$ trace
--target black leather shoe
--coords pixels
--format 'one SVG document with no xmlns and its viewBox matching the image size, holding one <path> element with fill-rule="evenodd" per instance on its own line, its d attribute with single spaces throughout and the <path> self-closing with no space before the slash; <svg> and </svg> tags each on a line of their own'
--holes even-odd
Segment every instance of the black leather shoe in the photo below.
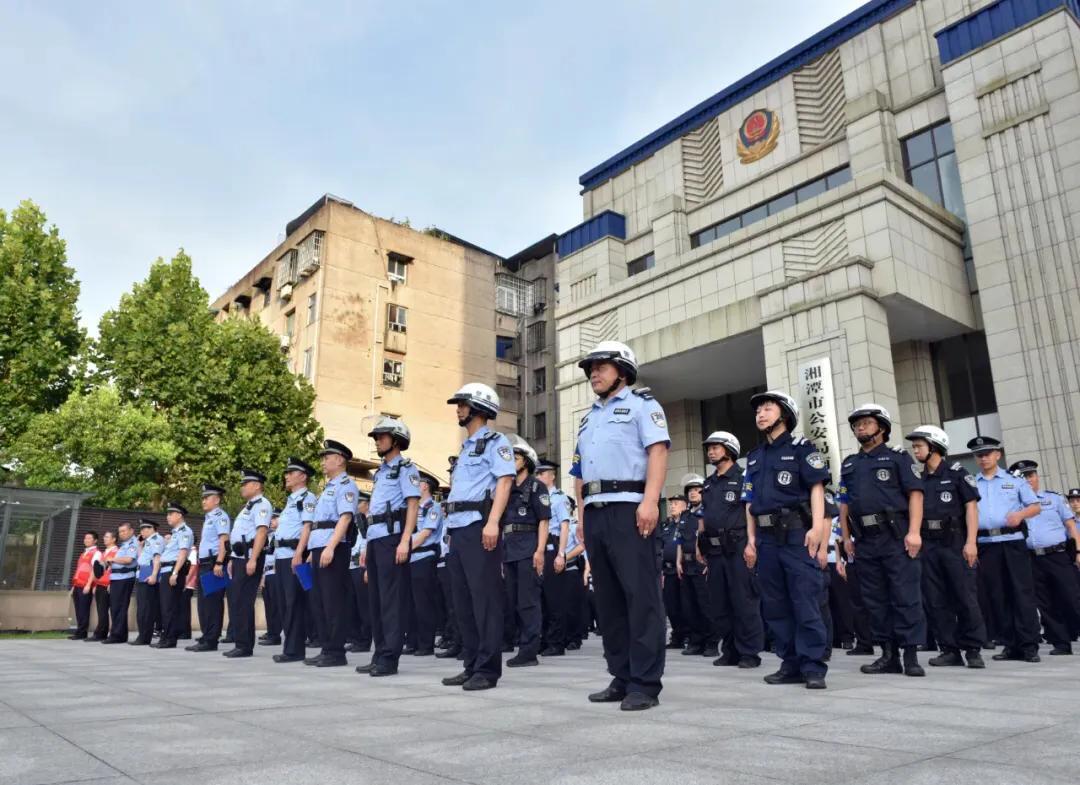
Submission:
<svg viewBox="0 0 1080 785">
<path fill-rule="evenodd" d="M 549 646 L 540 653 L 540 656 L 546 657 L 565 656 L 565 649 L 552 646 Z"/>
<path fill-rule="evenodd" d="M 128 641 L 128 645 L 137 646 L 147 646 L 152 645 L 147 641 L 141 641 L 137 639 L 129 642 Z"/>
<path fill-rule="evenodd" d="M 244 658 L 253 656 L 253 651 L 235 648 L 223 653 L 223 656 L 230 658 Z"/>
<path fill-rule="evenodd" d="M 755 656 L 743 656 L 738 659 L 737 666 L 741 669 L 751 669 L 759 667 L 761 664 L 760 658 Z"/>
<path fill-rule="evenodd" d="M 764 682 L 771 685 L 798 684 L 804 683 L 805 679 L 801 673 L 796 673 L 786 672 L 781 669 L 776 672 L 763 677 Z"/>
<path fill-rule="evenodd" d="M 658 698 L 638 692 L 631 692 L 626 695 L 621 702 L 620 709 L 623 711 L 642 711 L 659 705 Z"/>
<path fill-rule="evenodd" d="M 851 648 L 845 651 L 845 654 L 849 656 L 872 656 L 874 653 L 874 647 L 858 644 Z"/>
<path fill-rule="evenodd" d="M 681 654 L 685 656 L 700 656 L 704 654 L 704 647 L 700 646 L 688 646 L 682 650 Z"/>
<path fill-rule="evenodd" d="M 718 647 L 714 646 L 709 647 L 705 647 L 702 653 L 702 656 L 709 657 L 715 657 L 719 656 L 719 652 Z"/>
<path fill-rule="evenodd" d="M 126 643 L 127 641 L 119 639 L 107 638 L 102 641 L 103 644 L 117 644 Z"/>
<path fill-rule="evenodd" d="M 520 654 L 512 658 L 511 658 L 506 661 L 506 666 L 511 668 L 533 666 L 539 665 L 539 662 L 535 656 L 524 656 Z"/>
<path fill-rule="evenodd" d="M 974 669 L 984 669 L 986 666 L 979 649 L 973 649 L 966 652 L 967 667 Z"/>
<path fill-rule="evenodd" d="M 880 657 L 872 663 L 861 666 L 860 671 L 865 674 L 873 675 L 882 674 L 898 674 L 903 672 L 903 668 L 901 664 L 896 650 L 891 643 L 882 644 L 882 653 Z"/>
<path fill-rule="evenodd" d="M 954 651 L 945 651 L 939 655 L 928 660 L 928 665 L 936 667 L 964 667 L 964 662 L 959 653 Z"/>
<path fill-rule="evenodd" d="M 671 650 L 680 650 L 684 648 L 684 644 L 682 642 L 675 640 L 669 640 L 665 648 Z"/>
<path fill-rule="evenodd" d="M 589 701 L 595 703 L 602 703 L 621 702 L 627 696 L 625 690 L 610 686 L 599 692 L 593 693 L 588 696 Z"/>
<path fill-rule="evenodd" d="M 282 639 L 279 637 L 272 638 L 267 638 L 258 640 L 258 645 L 269 646 L 280 646 L 282 643 Z"/>
<path fill-rule="evenodd" d="M 218 648 L 216 644 L 212 644 L 201 642 L 185 647 L 185 651 L 194 652 L 201 652 L 216 651 Z"/>
<path fill-rule="evenodd" d="M 281 654 L 275 654 L 272 658 L 273 662 L 278 663 L 288 663 L 305 661 L 303 656 L 292 656 Z"/>
<path fill-rule="evenodd" d="M 826 689 L 826 683 L 824 675 L 813 674 L 805 676 L 805 689 L 821 690 Z"/>
<path fill-rule="evenodd" d="M 492 689 L 497 686 L 497 682 L 487 678 L 478 674 L 475 674 L 462 685 L 462 689 L 466 691 L 479 691 Z"/>
<path fill-rule="evenodd" d="M 1001 661 L 1020 660 L 1024 658 L 1019 652 L 1009 648 L 1006 648 L 1001 651 L 992 655 L 992 659 L 996 661 Z"/>
<path fill-rule="evenodd" d="M 73 634 L 68 636 L 68 640 L 85 640 L 88 636 L 84 634 Z"/>
<path fill-rule="evenodd" d="M 152 648 L 161 649 L 172 649 L 177 647 L 177 643 L 174 641 L 159 641 L 150 645 Z"/>
<path fill-rule="evenodd" d="M 371 644 L 366 645 L 355 643 L 351 643 L 346 646 L 346 651 L 352 653 L 366 653 L 371 651 Z"/>
<path fill-rule="evenodd" d="M 1053 656 L 1071 655 L 1074 654 L 1070 645 L 1058 645 L 1053 647 L 1053 649 L 1048 653 Z"/>
<path fill-rule="evenodd" d="M 434 656 L 434 649 L 417 649 L 413 654 L 413 656 L 422 657 Z"/>
<path fill-rule="evenodd" d="M 440 659 L 451 658 L 456 658 L 461 652 L 461 647 L 451 647 L 439 652 L 435 654 L 435 657 Z"/>
<path fill-rule="evenodd" d="M 581 642 L 575 641 L 569 642 L 566 647 L 566 650 L 571 651 L 576 651 L 581 649 Z"/>
<path fill-rule="evenodd" d="M 441 680 L 441 683 L 445 686 L 461 686 L 468 682 L 471 677 L 471 675 L 465 671 L 451 677 L 446 677 Z"/>
<path fill-rule="evenodd" d="M 1037 663 L 1041 662 L 1041 658 L 1039 654 L 1037 653 L 1026 654 L 1022 656 L 1023 661 L 1030 663 Z"/>
<path fill-rule="evenodd" d="M 322 656 L 315 666 L 320 668 L 327 667 L 341 667 L 347 665 L 347 659 L 343 655 L 339 657 Z"/>
<path fill-rule="evenodd" d="M 374 677 L 382 677 L 394 675 L 398 674 L 398 669 L 396 667 L 392 668 L 388 667 L 376 667 L 370 671 L 369 676 Z"/>
<path fill-rule="evenodd" d="M 370 662 L 369 664 L 357 666 L 355 669 L 356 672 L 362 674 L 369 674 L 377 668 L 376 664 L 374 662 Z"/>
<path fill-rule="evenodd" d="M 323 659 L 323 655 L 320 654 L 313 657 L 303 659 L 304 665 L 309 666 L 317 666 L 322 659 Z"/>
<path fill-rule="evenodd" d="M 91 636 L 83 639 L 84 642 L 102 642 L 107 638 L 95 636 Z"/>
</svg>

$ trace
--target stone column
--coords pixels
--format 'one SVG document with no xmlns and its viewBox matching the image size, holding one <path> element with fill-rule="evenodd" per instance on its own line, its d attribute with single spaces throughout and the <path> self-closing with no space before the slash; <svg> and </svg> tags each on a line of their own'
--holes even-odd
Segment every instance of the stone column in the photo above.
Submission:
<svg viewBox="0 0 1080 785">
<path fill-rule="evenodd" d="M 909 430 L 923 424 L 941 425 L 940 408 L 934 379 L 933 364 L 929 344 L 922 341 L 909 341 L 893 345 L 892 351 L 899 407 L 899 411 L 894 413 L 905 425 Z"/>
</svg>

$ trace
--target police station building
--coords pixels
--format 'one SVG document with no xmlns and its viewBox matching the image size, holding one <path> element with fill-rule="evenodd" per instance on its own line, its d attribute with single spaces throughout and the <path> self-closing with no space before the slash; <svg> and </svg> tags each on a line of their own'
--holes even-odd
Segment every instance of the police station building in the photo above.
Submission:
<svg viewBox="0 0 1080 785">
<path fill-rule="evenodd" d="M 673 441 L 668 491 L 684 472 L 703 470 L 702 435 L 721 428 L 736 432 L 745 447 L 758 443 L 747 402 L 752 392 L 772 387 L 790 391 L 804 406 L 802 428 L 833 459 L 856 448 L 845 419 L 854 404 L 872 400 L 888 407 L 897 422 L 893 443 L 919 423 L 944 424 L 957 456 L 978 433 L 1003 438 L 1008 459 L 1035 458 L 1049 488 L 1080 485 L 1080 132 L 1080 0 L 874 0 L 582 175 L 584 222 L 559 237 L 557 318 L 562 460 L 568 467 L 578 424 L 593 400 L 576 360 L 603 338 L 628 342 L 641 362 L 640 384 L 650 386 L 667 411 Z"/>
</svg>

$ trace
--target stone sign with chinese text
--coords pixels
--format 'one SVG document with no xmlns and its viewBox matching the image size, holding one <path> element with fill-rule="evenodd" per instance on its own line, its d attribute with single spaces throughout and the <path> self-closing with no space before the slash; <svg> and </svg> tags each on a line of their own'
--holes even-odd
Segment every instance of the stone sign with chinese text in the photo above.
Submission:
<svg viewBox="0 0 1080 785">
<path fill-rule="evenodd" d="M 827 460 L 833 479 L 837 479 L 841 456 L 836 414 L 836 406 L 832 381 L 831 362 L 827 356 L 800 363 L 797 370 L 797 383 L 795 397 L 801 409 L 800 422 L 803 436 L 814 443 L 820 452 Z"/>
</svg>

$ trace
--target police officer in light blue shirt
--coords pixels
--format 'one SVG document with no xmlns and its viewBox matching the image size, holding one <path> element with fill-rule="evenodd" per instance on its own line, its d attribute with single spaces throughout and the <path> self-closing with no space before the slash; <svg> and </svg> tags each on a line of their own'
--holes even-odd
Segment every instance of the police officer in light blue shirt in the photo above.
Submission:
<svg viewBox="0 0 1080 785">
<path fill-rule="evenodd" d="M 172 536 L 165 544 L 161 556 L 160 575 L 163 582 L 158 592 L 161 606 L 162 632 L 160 639 L 153 647 L 161 649 L 175 648 L 180 629 L 181 609 L 180 605 L 184 598 L 185 578 L 189 567 L 188 557 L 194 544 L 193 533 L 184 520 L 188 510 L 177 502 L 168 502 L 166 509 L 166 519 L 172 531 Z"/>
<path fill-rule="evenodd" d="M 631 390 L 638 373 L 636 356 L 625 344 L 605 340 L 579 362 L 597 398 L 579 426 L 572 476 L 576 477 L 576 488 L 593 575 L 597 606 L 603 625 L 604 653 L 612 680 L 607 688 L 589 696 L 590 702 L 619 702 L 623 711 L 645 710 L 657 705 L 665 662 L 665 626 L 655 530 L 659 516 L 659 500 L 666 472 L 670 442 L 664 410 L 646 389 Z"/>
<path fill-rule="evenodd" d="M 1071 556 L 1067 541 L 1080 546 L 1073 514 L 1062 495 L 1042 490 L 1037 463 L 1032 460 L 1022 460 L 1011 465 L 1008 471 L 1028 481 L 1040 503 L 1040 512 L 1027 520 L 1029 531 L 1027 546 L 1031 554 L 1035 593 L 1045 640 L 1052 645 L 1051 655 L 1072 655 L 1073 632 L 1080 620 L 1080 585 L 1077 581 L 1076 568 L 1080 561 L 1080 556 Z"/>
<path fill-rule="evenodd" d="M 223 487 L 204 482 L 201 491 L 204 520 L 198 550 L 198 560 L 200 575 L 211 572 L 219 578 L 224 576 L 228 567 L 229 539 L 231 524 L 230 518 L 221 505 L 225 492 Z M 201 579 L 196 585 L 197 599 L 197 609 L 202 635 L 195 644 L 186 647 L 186 651 L 201 652 L 217 650 L 223 624 L 226 592 L 220 590 L 209 596 L 205 595 Z"/>
<path fill-rule="evenodd" d="M 240 493 L 245 503 L 237 515 L 230 534 L 231 561 L 230 566 L 231 582 L 228 589 L 229 613 L 235 648 L 223 653 L 227 658 L 251 657 L 255 643 L 255 602 L 263 571 L 265 555 L 264 550 L 269 538 L 269 528 L 274 506 L 262 495 L 266 476 L 255 469 L 242 469 Z"/>
<path fill-rule="evenodd" d="M 152 519 L 140 517 L 140 545 L 137 563 L 137 623 L 138 635 L 131 645 L 150 645 L 155 627 L 160 618 L 159 582 L 161 558 L 164 548 L 164 540 L 156 531 L 157 523 Z"/>
<path fill-rule="evenodd" d="M 563 579 L 566 567 L 566 557 L 570 515 L 569 498 L 556 484 L 558 465 L 552 461 L 540 460 L 534 476 L 547 488 L 550 501 L 550 513 L 548 537 L 546 546 L 542 587 L 544 638 L 546 644 L 540 653 L 542 657 L 564 656 L 567 639 L 566 592 Z"/>
<path fill-rule="evenodd" d="M 110 635 L 101 642 L 107 644 L 126 643 L 128 638 L 128 610 L 138 568 L 139 542 L 130 523 L 124 522 L 118 525 L 119 545 L 111 563 L 111 575 L 109 591 Z"/>
<path fill-rule="evenodd" d="M 313 466 L 297 456 L 290 456 L 284 470 L 284 484 L 288 495 L 278 519 L 278 525 L 275 535 L 275 569 L 280 606 L 283 646 L 282 652 L 273 656 L 273 661 L 277 663 L 297 662 L 304 660 L 307 619 L 307 597 L 293 571 L 302 563 L 301 538 L 305 524 L 314 520 L 317 497 L 307 486 L 315 471 Z"/>
<path fill-rule="evenodd" d="M 365 553 L 374 648 L 371 664 L 357 667 L 356 671 L 376 678 L 396 674 L 403 647 L 410 609 L 409 574 L 409 556 L 412 535 L 416 528 L 420 494 L 420 477 L 418 469 L 402 453 L 411 443 L 411 433 L 404 423 L 394 418 L 382 417 L 368 434 L 373 439 L 382 462 L 374 475 Z"/>
<path fill-rule="evenodd" d="M 457 422 L 468 434 L 453 470 L 451 491 L 447 500 L 446 525 L 451 537 L 448 559 L 465 669 L 455 676 L 442 679 L 445 686 L 459 686 L 468 691 L 494 689 L 502 673 L 503 601 L 501 520 L 508 501 L 515 471 L 512 448 L 506 437 L 489 429 L 488 422 L 496 418 L 500 410 L 499 396 L 488 385 L 470 382 L 457 391 L 447 402 L 456 405 Z"/>
<path fill-rule="evenodd" d="M 438 482 L 431 475 L 420 472 L 420 496 L 416 530 L 412 537 L 410 561 L 411 626 L 408 632 L 408 646 L 405 651 L 416 656 L 433 656 L 436 627 L 438 623 L 439 593 L 437 574 L 437 565 L 441 551 L 441 539 L 444 526 L 441 505 L 436 502 L 432 495 L 438 488 Z"/>
<path fill-rule="evenodd" d="M 317 501 L 313 523 L 305 522 L 301 546 L 310 552 L 314 584 L 313 588 L 322 611 L 319 637 L 322 649 L 319 655 L 305 660 L 305 664 L 318 667 L 346 666 L 345 637 L 347 622 L 345 611 L 346 593 L 352 590 L 349 578 L 349 554 L 357 533 L 356 520 L 359 490 L 345 470 L 353 455 L 351 450 L 339 441 L 327 439 L 320 452 L 323 474 L 326 479 L 324 488 Z"/>
<path fill-rule="evenodd" d="M 975 456 L 979 471 L 976 481 L 980 498 L 978 504 L 979 515 L 978 550 L 980 580 L 984 582 L 992 614 L 996 636 L 1004 645 L 1003 650 L 992 656 L 994 660 L 1023 660 L 1029 662 L 1039 662 L 1038 646 L 1039 628 L 1030 555 L 1025 544 L 1025 519 L 1033 517 L 1040 511 L 1039 500 L 1026 480 L 1007 473 L 999 464 L 1003 449 L 1002 443 L 994 437 L 980 436 L 969 441 L 966 446 Z"/>
</svg>

